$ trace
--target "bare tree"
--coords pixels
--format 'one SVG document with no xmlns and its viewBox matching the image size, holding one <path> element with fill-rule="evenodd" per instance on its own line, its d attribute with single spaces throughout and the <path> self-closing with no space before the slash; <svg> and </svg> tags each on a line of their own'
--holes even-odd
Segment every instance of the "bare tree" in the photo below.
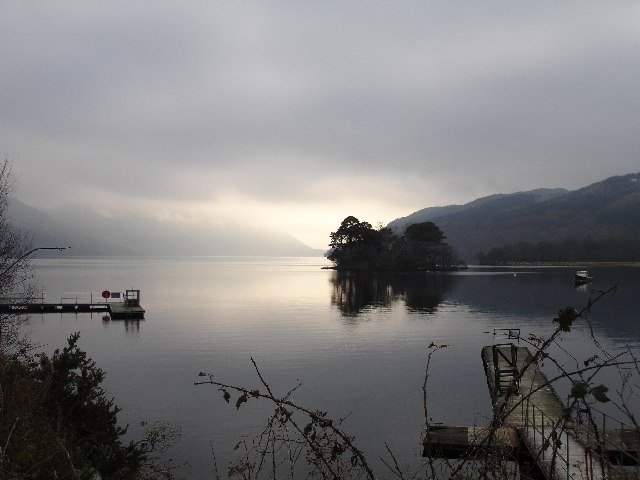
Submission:
<svg viewBox="0 0 640 480">
<path fill-rule="evenodd" d="M 15 230 L 11 224 L 7 210 L 10 197 L 15 187 L 16 178 L 13 172 L 11 160 L 7 156 L 0 164 L 0 302 L 18 298 L 25 300 L 31 300 L 36 290 L 36 284 L 33 269 L 30 262 L 31 255 L 36 249 L 32 248 L 31 239 L 26 235 Z M 14 315 L 2 315 L 0 319 L 0 355 L 4 355 L 18 343 L 19 323 L 24 318 Z"/>
</svg>

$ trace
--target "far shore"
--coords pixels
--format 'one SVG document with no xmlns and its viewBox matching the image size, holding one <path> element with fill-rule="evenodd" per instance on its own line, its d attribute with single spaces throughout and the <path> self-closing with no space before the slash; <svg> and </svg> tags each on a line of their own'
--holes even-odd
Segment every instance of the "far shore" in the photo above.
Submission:
<svg viewBox="0 0 640 480">
<path fill-rule="evenodd" d="M 551 267 L 555 266 L 562 267 L 573 267 L 577 268 L 584 267 L 640 267 L 640 262 L 599 262 L 588 261 L 584 262 L 514 262 L 498 264 L 470 264 L 463 268 L 454 269 L 445 271 L 458 271 L 476 267 Z M 354 269 L 341 269 L 334 265 L 321 266 L 322 269 L 341 271 L 354 271 Z M 394 272 L 399 272 L 394 270 L 381 270 L 357 269 L 357 271 Z M 423 272 L 426 270 L 412 270 L 410 271 Z M 429 270 L 435 272 L 441 272 L 444 270 Z M 401 270 L 405 272 L 408 270 Z"/>
<path fill-rule="evenodd" d="M 640 262 L 592 262 L 586 261 L 588 262 L 514 262 L 499 264 L 485 264 L 480 266 L 487 267 L 521 266 L 529 266 L 533 267 L 538 266 L 561 266 L 584 267 L 588 267 L 592 266 L 596 267 L 600 266 L 635 267 L 640 267 Z"/>
</svg>

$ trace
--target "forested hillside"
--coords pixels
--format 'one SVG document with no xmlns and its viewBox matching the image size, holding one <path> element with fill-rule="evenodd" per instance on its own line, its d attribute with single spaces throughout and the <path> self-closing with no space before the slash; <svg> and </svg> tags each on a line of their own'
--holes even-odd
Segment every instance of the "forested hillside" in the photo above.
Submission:
<svg viewBox="0 0 640 480">
<path fill-rule="evenodd" d="M 466 261 L 475 261 L 479 253 L 488 253 L 491 249 L 523 243 L 536 244 L 543 241 L 543 246 L 559 245 L 553 256 L 562 255 L 560 245 L 571 250 L 572 244 L 581 254 L 597 256 L 599 260 L 613 260 L 612 256 L 603 253 L 605 245 L 616 245 L 615 261 L 638 261 L 636 250 L 627 246 L 640 237 L 640 174 L 630 174 L 610 178 L 574 191 L 558 189 L 542 189 L 505 195 L 495 195 L 476 200 L 465 205 L 425 209 L 390 223 L 389 227 L 400 230 L 410 223 L 436 220 L 449 242 Z M 562 257 L 548 261 L 563 261 Z M 591 258 L 581 258 L 585 262 Z"/>
</svg>

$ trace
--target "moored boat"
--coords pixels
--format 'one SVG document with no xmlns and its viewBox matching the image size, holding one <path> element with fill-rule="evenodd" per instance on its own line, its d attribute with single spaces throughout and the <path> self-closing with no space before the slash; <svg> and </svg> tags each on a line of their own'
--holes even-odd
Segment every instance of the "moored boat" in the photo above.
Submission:
<svg viewBox="0 0 640 480">
<path fill-rule="evenodd" d="M 590 283 L 592 280 L 593 282 L 594 277 L 589 275 L 587 270 L 579 270 L 574 274 L 573 279 L 574 284 L 579 285 Z"/>
</svg>

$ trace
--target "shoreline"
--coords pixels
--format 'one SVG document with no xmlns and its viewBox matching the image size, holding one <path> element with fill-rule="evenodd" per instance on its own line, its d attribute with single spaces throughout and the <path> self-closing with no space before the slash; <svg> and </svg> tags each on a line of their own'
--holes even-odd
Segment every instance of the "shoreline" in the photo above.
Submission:
<svg viewBox="0 0 640 480">
<path fill-rule="evenodd" d="M 603 262 L 588 261 L 584 262 L 511 262 L 499 264 L 482 264 L 481 267 L 488 267 L 527 266 L 535 267 L 536 266 L 551 266 L 574 267 L 581 267 L 585 266 L 590 267 L 592 266 L 597 267 L 607 267 L 611 266 L 618 267 L 640 267 L 640 262 Z"/>
</svg>

